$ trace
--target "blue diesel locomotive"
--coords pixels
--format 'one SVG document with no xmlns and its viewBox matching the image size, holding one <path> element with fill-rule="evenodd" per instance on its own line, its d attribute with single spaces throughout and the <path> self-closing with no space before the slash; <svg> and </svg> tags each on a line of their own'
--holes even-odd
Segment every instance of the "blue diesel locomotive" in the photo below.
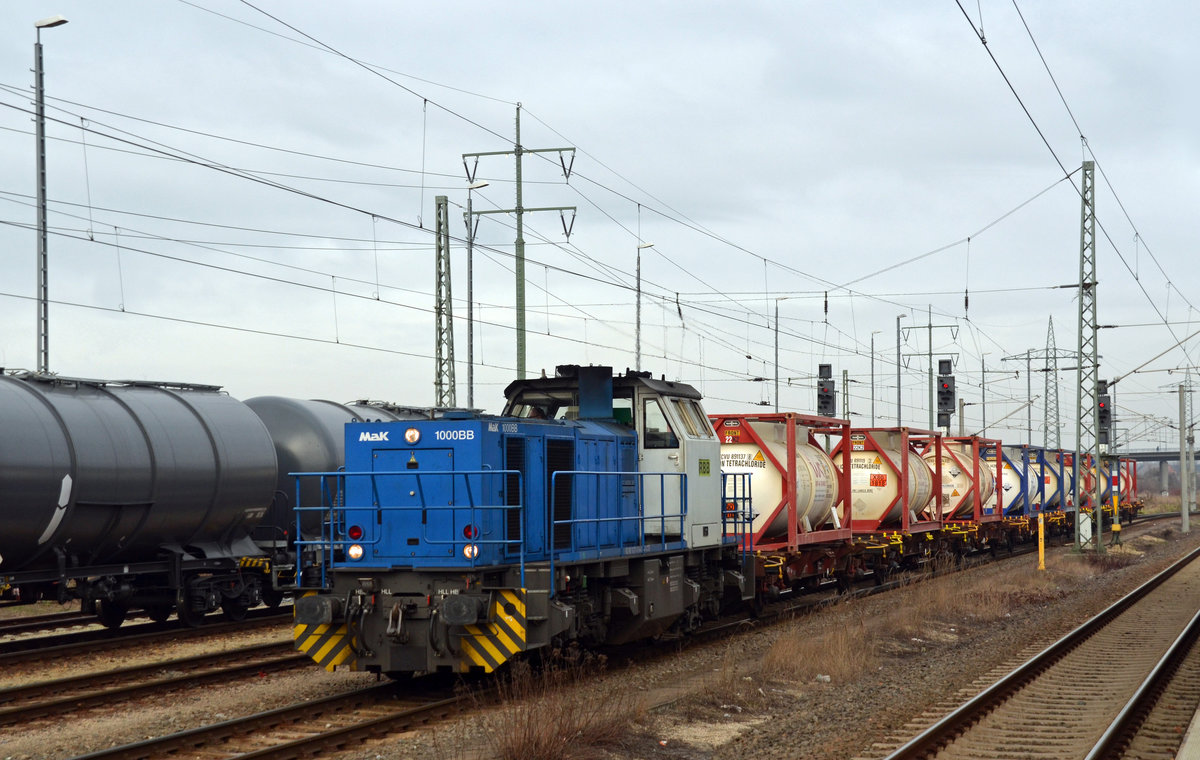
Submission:
<svg viewBox="0 0 1200 760">
<path fill-rule="evenodd" d="M 506 390 L 506 407 L 500 416 L 449 413 L 441 419 L 347 424 L 345 471 L 297 474 L 299 483 L 319 481 L 323 504 L 298 504 L 298 520 L 322 525 L 319 535 L 298 543 L 308 575 L 295 611 L 295 646 L 330 671 L 339 665 L 396 676 L 438 671 L 492 671 L 519 654 L 578 642 L 585 645 L 615 644 L 691 630 L 725 606 L 753 598 L 753 560 L 740 549 L 737 526 L 728 525 L 718 442 L 693 387 L 632 372 L 614 376 L 610 367 L 559 366 L 555 377 L 514 381 Z"/>
</svg>

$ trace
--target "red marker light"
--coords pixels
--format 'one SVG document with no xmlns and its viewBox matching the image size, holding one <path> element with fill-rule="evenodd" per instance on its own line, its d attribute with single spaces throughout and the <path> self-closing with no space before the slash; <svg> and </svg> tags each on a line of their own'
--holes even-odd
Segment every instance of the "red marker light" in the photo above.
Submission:
<svg viewBox="0 0 1200 760">
<path fill-rule="evenodd" d="M 364 533 L 362 528 L 356 524 L 349 527 L 347 534 L 351 540 L 357 541 L 363 538 Z"/>
</svg>

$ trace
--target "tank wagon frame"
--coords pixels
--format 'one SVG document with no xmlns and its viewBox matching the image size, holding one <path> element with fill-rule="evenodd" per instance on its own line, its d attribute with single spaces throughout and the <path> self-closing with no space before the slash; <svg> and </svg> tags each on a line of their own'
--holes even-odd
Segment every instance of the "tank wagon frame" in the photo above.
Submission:
<svg viewBox="0 0 1200 760">
<path fill-rule="evenodd" d="M 996 500 L 997 487 L 1002 481 L 1002 461 L 989 462 L 984 455 L 987 448 L 999 446 L 1000 441 L 977 436 L 940 436 L 940 454 L 932 448 L 930 438 L 917 441 L 916 448 L 925 460 L 936 456 L 940 463 L 938 507 L 942 516 L 942 534 L 950 539 L 954 553 L 985 550 L 999 544 L 1007 544 L 1016 537 L 1011 535 L 1014 526 L 1005 525 L 1003 512 Z"/>
<path fill-rule="evenodd" d="M 785 590 L 814 589 L 830 579 L 844 585 L 861 563 L 853 540 L 850 471 L 834 464 L 824 452 L 820 438 L 843 440 L 851 434 L 849 421 L 789 413 L 709 414 L 709 419 L 720 442 L 722 469 L 726 476 L 734 472 L 748 476 L 751 493 L 750 527 L 740 539 L 743 547 L 754 555 L 756 588 L 763 599 Z M 735 509 L 741 508 L 733 497 L 741 481 L 730 479 L 726 487 L 726 502 Z"/>
</svg>

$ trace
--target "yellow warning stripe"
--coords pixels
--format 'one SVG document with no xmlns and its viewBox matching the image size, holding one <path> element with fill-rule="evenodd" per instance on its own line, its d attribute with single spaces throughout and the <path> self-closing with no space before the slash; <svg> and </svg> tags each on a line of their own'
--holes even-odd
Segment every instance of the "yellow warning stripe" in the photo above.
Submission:
<svg viewBox="0 0 1200 760">
<path fill-rule="evenodd" d="M 526 606 L 524 589 L 500 591 L 489 608 L 490 623 L 464 626 L 465 635 L 461 639 L 463 659 L 459 666 L 465 671 L 474 666 L 483 667 L 486 673 L 493 671 L 517 653 L 524 649 L 526 634 Z"/>
<path fill-rule="evenodd" d="M 476 638 L 464 638 L 462 641 L 463 653 L 470 662 L 462 662 L 462 669 L 465 673 L 470 667 L 473 664 L 484 668 L 485 672 L 492 672 L 503 663 L 506 658 L 495 660 L 491 659 L 486 656 L 486 652 L 478 650 L 476 646 L 479 640 Z"/>
<path fill-rule="evenodd" d="M 336 627 L 326 624 L 313 626 L 298 624 L 293 629 L 295 649 L 309 656 L 319 665 L 331 672 L 339 665 L 350 662 L 351 669 L 355 669 L 353 641 L 345 624 Z"/>
</svg>

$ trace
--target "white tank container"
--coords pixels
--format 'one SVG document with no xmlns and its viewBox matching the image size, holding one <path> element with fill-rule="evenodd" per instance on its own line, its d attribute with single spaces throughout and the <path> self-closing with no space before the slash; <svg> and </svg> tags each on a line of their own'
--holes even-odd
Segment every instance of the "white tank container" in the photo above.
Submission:
<svg viewBox="0 0 1200 760">
<path fill-rule="evenodd" d="M 972 452 L 968 446 L 958 443 L 943 443 L 941 457 L 942 492 L 941 499 L 941 519 L 964 519 L 973 516 L 975 504 L 972 471 Z M 989 467 L 987 462 L 981 460 L 979 464 L 979 490 L 982 504 L 986 504 L 995 492 L 994 463 Z M 923 457 L 932 469 L 937 458 L 936 449 L 930 449 Z"/>
<path fill-rule="evenodd" d="M 1034 473 L 1025 479 L 1025 465 L 1021 457 L 1020 451 L 1004 452 L 1008 457 L 1002 460 L 1001 481 L 1000 488 L 996 489 L 996 494 L 984 502 L 986 506 L 994 505 L 997 495 L 1001 500 L 1001 508 L 1006 514 L 1020 498 L 1023 485 L 1026 492 L 1027 499 L 1026 503 L 1032 505 L 1035 501 L 1038 490 L 1038 481 Z M 986 457 L 985 463 L 989 473 L 993 473 L 995 468 L 995 457 Z M 1031 470 L 1034 464 L 1030 462 Z"/>
<path fill-rule="evenodd" d="M 722 471 L 728 473 L 751 473 L 752 509 L 754 516 L 752 532 L 762 538 L 787 536 L 789 509 L 779 509 L 783 499 L 787 473 L 775 465 L 772 457 L 786 469 L 788 460 L 785 425 L 773 422 L 747 421 L 742 424 L 751 427 L 763 444 L 752 442 L 722 443 L 721 448 Z M 830 519 L 832 508 L 838 497 L 837 471 L 828 455 L 820 448 L 808 443 L 808 428 L 798 427 L 793 455 L 797 474 L 794 501 L 798 525 L 803 530 L 818 529 Z"/>
<path fill-rule="evenodd" d="M 855 522 L 869 521 L 882 525 L 900 522 L 905 501 L 898 499 L 900 480 L 896 469 L 903 460 L 900 449 L 900 437 L 898 433 L 874 432 L 873 436 L 879 445 L 879 450 L 851 451 L 851 493 L 852 517 Z M 910 452 L 908 459 L 908 505 L 919 519 L 929 519 L 924 513 L 933 495 L 933 475 L 927 464 L 914 452 Z M 834 458 L 834 465 L 841 467 L 842 455 L 840 451 Z"/>
</svg>

